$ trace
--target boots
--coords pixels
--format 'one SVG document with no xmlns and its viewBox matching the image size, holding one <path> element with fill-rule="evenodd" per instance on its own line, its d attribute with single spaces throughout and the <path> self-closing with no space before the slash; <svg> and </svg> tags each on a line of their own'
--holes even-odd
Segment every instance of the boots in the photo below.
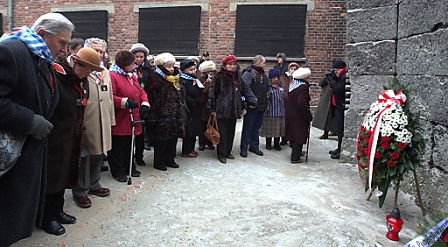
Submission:
<svg viewBox="0 0 448 247">
<path fill-rule="evenodd" d="M 274 146 L 275 150 L 279 151 L 281 150 L 280 143 L 280 139 L 279 137 L 275 137 L 274 140 Z"/>
<path fill-rule="evenodd" d="M 272 138 L 268 137 L 270 138 L 266 137 L 266 148 L 267 150 L 271 150 L 272 148 L 271 144 L 272 142 Z"/>
<path fill-rule="evenodd" d="M 323 135 L 318 138 L 320 139 L 328 139 L 328 131 L 324 131 Z"/>
<path fill-rule="evenodd" d="M 338 135 L 338 148 L 336 150 L 328 152 L 332 155 L 330 157 L 333 159 L 339 159 L 340 157 L 341 148 L 342 140 L 342 136 Z"/>
</svg>

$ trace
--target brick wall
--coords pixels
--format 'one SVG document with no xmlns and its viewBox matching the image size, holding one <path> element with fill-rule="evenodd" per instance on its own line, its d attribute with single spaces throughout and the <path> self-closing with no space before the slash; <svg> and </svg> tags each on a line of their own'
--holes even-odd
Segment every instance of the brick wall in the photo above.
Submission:
<svg viewBox="0 0 448 247">
<path fill-rule="evenodd" d="M 311 87 L 312 105 L 317 105 L 320 89 L 317 85 L 318 80 L 322 77 L 324 72 L 330 68 L 331 60 L 336 57 L 345 58 L 344 47 L 345 43 L 345 0 L 331 0 L 325 1 L 315 0 L 314 9 L 307 12 L 305 47 L 305 53 L 307 61 L 303 66 L 309 67 L 313 73 L 311 77 Z M 138 32 L 138 13 L 134 12 L 133 5 L 141 2 L 125 0 L 121 1 L 112 0 L 108 3 L 101 1 L 89 0 L 51 1 L 45 0 L 37 1 L 15 0 L 14 5 L 14 26 L 31 25 L 38 16 L 51 10 L 55 6 L 61 6 L 74 7 L 78 5 L 93 6 L 97 3 L 102 5 L 107 4 L 114 5 L 115 12 L 109 14 L 109 29 L 108 33 L 109 53 L 112 57 L 120 49 L 129 49 L 132 44 L 137 42 Z M 229 53 L 233 53 L 236 17 L 236 13 L 230 11 L 229 1 L 215 0 L 209 0 L 210 11 L 202 11 L 199 47 L 200 54 L 205 51 L 210 51 L 211 59 L 220 64 L 222 57 Z M 2 29 L 7 30 L 8 22 L 5 14 Z M 7 4 L 1 4 L 0 9 L 7 10 Z M 267 64 L 269 70 L 275 64 L 271 62 Z M 249 62 L 242 62 L 242 67 L 246 66 Z M 172 2 L 168 0 L 162 3 L 166 4 Z"/>
</svg>

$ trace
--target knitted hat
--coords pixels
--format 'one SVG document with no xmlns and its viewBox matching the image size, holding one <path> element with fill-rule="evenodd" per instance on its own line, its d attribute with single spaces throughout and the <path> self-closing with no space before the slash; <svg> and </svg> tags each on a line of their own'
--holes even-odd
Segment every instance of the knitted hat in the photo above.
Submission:
<svg viewBox="0 0 448 247">
<path fill-rule="evenodd" d="M 236 56 L 232 55 L 227 55 L 229 56 L 224 57 L 222 61 L 222 65 L 225 66 L 229 63 L 232 62 L 236 62 L 237 60 Z"/>
<path fill-rule="evenodd" d="M 197 63 L 199 63 L 200 62 L 198 58 L 199 57 L 193 56 L 188 56 L 187 59 L 194 61 Z"/>
<path fill-rule="evenodd" d="M 169 62 L 176 62 L 176 60 L 174 56 L 170 53 L 166 52 L 160 54 L 155 57 L 155 61 L 156 65 L 163 65 Z"/>
<path fill-rule="evenodd" d="M 83 47 L 74 55 L 73 56 L 79 63 L 86 67 L 95 71 L 102 71 L 103 69 L 104 68 L 98 66 L 99 62 L 100 64 L 101 59 L 98 53 L 93 49 L 89 47 Z"/>
<path fill-rule="evenodd" d="M 301 67 L 297 64 L 298 63 L 292 62 L 288 65 L 288 71 L 292 66 L 296 66 L 297 68 Z"/>
<path fill-rule="evenodd" d="M 195 66 L 195 64 L 192 60 L 188 59 L 186 59 L 180 62 L 180 67 L 181 71 L 182 71 L 192 66 Z"/>
<path fill-rule="evenodd" d="M 302 68 L 298 68 L 293 74 L 293 78 L 296 79 L 303 79 L 309 77 L 311 74 L 311 70 L 309 68 L 305 68 L 301 67 Z"/>
<path fill-rule="evenodd" d="M 269 70 L 269 76 L 268 74 L 269 79 L 272 79 L 274 77 L 279 77 L 279 75 L 280 75 L 278 70 L 274 68 Z"/>
<path fill-rule="evenodd" d="M 214 71 L 216 71 L 216 65 L 213 61 L 210 60 L 202 62 L 199 66 L 199 71 L 201 71 L 203 73 Z"/>
<path fill-rule="evenodd" d="M 333 59 L 332 64 L 332 68 L 341 69 L 345 67 L 346 67 L 346 63 L 343 60 L 339 59 Z"/>
<path fill-rule="evenodd" d="M 285 63 L 287 58 L 285 53 L 278 53 L 276 57 L 278 58 L 281 57 L 282 58 Z"/>
<path fill-rule="evenodd" d="M 135 52 L 139 52 L 139 51 L 144 53 L 146 57 L 149 53 L 149 49 L 144 45 L 140 43 L 136 43 L 135 45 L 134 43 L 129 51 L 134 54 Z"/>
</svg>

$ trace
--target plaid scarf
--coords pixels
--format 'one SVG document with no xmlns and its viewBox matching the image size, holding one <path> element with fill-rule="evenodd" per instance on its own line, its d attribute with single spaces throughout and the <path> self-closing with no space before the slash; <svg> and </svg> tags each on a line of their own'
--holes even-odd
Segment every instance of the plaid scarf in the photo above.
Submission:
<svg viewBox="0 0 448 247">
<path fill-rule="evenodd" d="M 42 37 L 32 30 L 26 26 L 14 28 L 12 32 L 4 34 L 0 39 L 0 43 L 9 40 L 19 40 L 23 42 L 28 48 L 31 52 L 44 59 L 50 64 L 54 64 L 54 60 L 51 52 Z"/>
</svg>

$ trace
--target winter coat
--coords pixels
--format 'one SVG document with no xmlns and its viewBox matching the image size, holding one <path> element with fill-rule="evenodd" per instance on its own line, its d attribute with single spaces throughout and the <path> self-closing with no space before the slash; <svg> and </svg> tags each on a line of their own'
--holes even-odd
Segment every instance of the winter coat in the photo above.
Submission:
<svg viewBox="0 0 448 247">
<path fill-rule="evenodd" d="M 237 72 L 233 73 L 223 69 L 216 74 L 213 78 L 210 86 L 207 106 L 210 112 L 215 112 L 218 119 L 229 118 L 231 119 L 236 118 L 242 118 L 242 111 L 245 107 L 242 100 L 243 88 L 239 77 Z"/>
<path fill-rule="evenodd" d="M 154 71 L 151 66 L 148 60 L 145 58 L 143 63 L 142 64 L 137 66 L 134 70 L 134 74 L 135 74 L 141 87 L 144 89 L 150 82 L 149 80 L 148 82 L 149 75 L 153 73 Z"/>
<path fill-rule="evenodd" d="M 202 122 L 201 118 L 202 114 L 202 109 L 204 100 L 202 95 L 204 88 L 199 87 L 196 81 L 192 80 L 188 80 L 180 77 L 180 83 L 184 86 L 185 90 L 185 100 L 189 115 L 189 121 L 186 127 L 185 132 L 185 136 L 189 136 L 192 137 L 200 135 L 202 131 Z"/>
<path fill-rule="evenodd" d="M 208 96 L 209 91 L 211 83 L 211 80 L 208 80 L 208 75 L 204 74 L 203 74 L 198 78 L 204 86 L 204 88 L 202 94 L 202 98 L 203 102 L 202 105 L 202 109 L 201 118 L 203 122 L 206 122 L 210 116 L 210 112 L 207 106 Z"/>
<path fill-rule="evenodd" d="M 286 103 L 286 110 L 288 113 L 285 118 L 286 138 L 289 140 L 299 144 L 305 144 L 307 139 L 309 135 L 309 129 L 310 123 L 312 119 L 312 114 L 310 110 L 310 106 L 309 102 L 311 99 L 309 93 L 309 86 L 306 84 L 304 84 L 288 93 L 288 100 Z"/>
<path fill-rule="evenodd" d="M 319 102 L 313 119 L 312 126 L 322 130 L 333 131 L 334 127 L 334 123 L 330 108 L 332 91 L 330 87 L 326 78 L 322 78 L 319 83 L 319 85 L 322 89 Z"/>
<path fill-rule="evenodd" d="M 285 74 L 286 71 L 287 73 L 289 64 L 288 62 L 284 62 L 283 64 L 276 64 L 274 67 L 275 70 L 276 68 L 279 72 L 279 73 L 281 76 Z"/>
<path fill-rule="evenodd" d="M 54 127 L 48 137 L 47 194 L 59 192 L 69 188 L 76 188 L 79 170 L 80 161 L 81 141 L 84 123 L 83 124 L 85 106 L 82 102 L 84 98 L 87 104 L 88 86 L 87 79 L 79 79 L 65 57 L 60 57 L 56 59 L 56 63 L 62 66 L 66 74 L 56 72 L 55 82 L 59 90 L 59 102 L 50 121 Z"/>
<path fill-rule="evenodd" d="M 249 106 L 255 106 L 255 108 L 248 108 L 248 110 L 264 111 L 268 108 L 269 102 L 269 97 L 268 99 L 269 91 L 269 85 L 268 78 L 265 74 L 263 69 L 252 64 L 247 67 L 243 73 L 242 76 L 243 85 L 245 94 L 244 95 Z M 251 102 L 254 95 L 256 99 L 256 103 L 255 105 Z"/>
<path fill-rule="evenodd" d="M 342 74 L 337 77 L 330 79 L 329 83 L 333 93 L 332 96 L 334 98 L 336 105 L 331 107 L 332 111 L 332 115 L 334 118 L 334 130 L 338 135 L 343 136 L 344 130 L 344 123 L 345 101 L 345 92 L 346 76 L 347 74 L 345 69 L 345 72 L 341 70 Z"/>
<path fill-rule="evenodd" d="M 167 140 L 175 138 L 183 138 L 185 135 L 185 117 L 186 119 L 184 108 L 184 89 L 182 88 L 178 90 L 172 83 L 166 80 L 157 73 L 152 73 L 149 78 L 152 82 L 148 88 L 148 97 L 152 106 L 148 114 L 147 122 L 149 130 L 150 140 Z"/>
<path fill-rule="evenodd" d="M 110 76 L 112 85 L 114 106 L 115 114 L 115 118 L 116 124 L 112 128 L 112 135 L 123 136 L 132 136 L 132 126 L 131 122 L 130 109 L 126 107 L 127 100 L 131 100 L 136 101 L 139 107 L 133 109 L 132 110 L 133 120 L 137 121 L 141 120 L 140 113 L 140 108 L 141 104 L 149 106 L 147 94 L 140 86 L 135 75 L 134 75 L 128 79 L 128 77 L 115 72 L 110 72 Z M 140 135 L 142 132 L 142 124 L 135 125 L 134 135 Z"/>
<path fill-rule="evenodd" d="M 0 44 L 0 129 L 18 135 L 27 135 L 32 125 L 34 114 L 40 115 L 47 119 L 51 117 L 58 100 L 58 94 L 57 87 L 51 85 L 50 77 L 52 73 L 51 65 L 41 58 L 29 52 L 28 48 L 20 41 L 5 41 Z M 46 178 L 47 138 L 40 140 L 28 135 L 21 151 L 21 155 L 13 168 L 0 178 L 0 242 L 2 246 L 8 246 L 23 238 L 30 237 L 36 225 L 41 226 L 45 192 Z"/>
<path fill-rule="evenodd" d="M 113 99 L 113 91 L 109 71 L 105 69 L 103 71 L 98 73 L 98 76 L 93 73 L 92 72 L 88 78 L 89 88 L 89 96 L 85 110 L 84 124 L 85 128 L 82 141 L 83 145 L 87 148 L 88 153 L 92 155 L 99 155 L 107 152 L 112 148 L 111 135 L 111 129 L 115 124 L 115 115 Z"/>
</svg>

